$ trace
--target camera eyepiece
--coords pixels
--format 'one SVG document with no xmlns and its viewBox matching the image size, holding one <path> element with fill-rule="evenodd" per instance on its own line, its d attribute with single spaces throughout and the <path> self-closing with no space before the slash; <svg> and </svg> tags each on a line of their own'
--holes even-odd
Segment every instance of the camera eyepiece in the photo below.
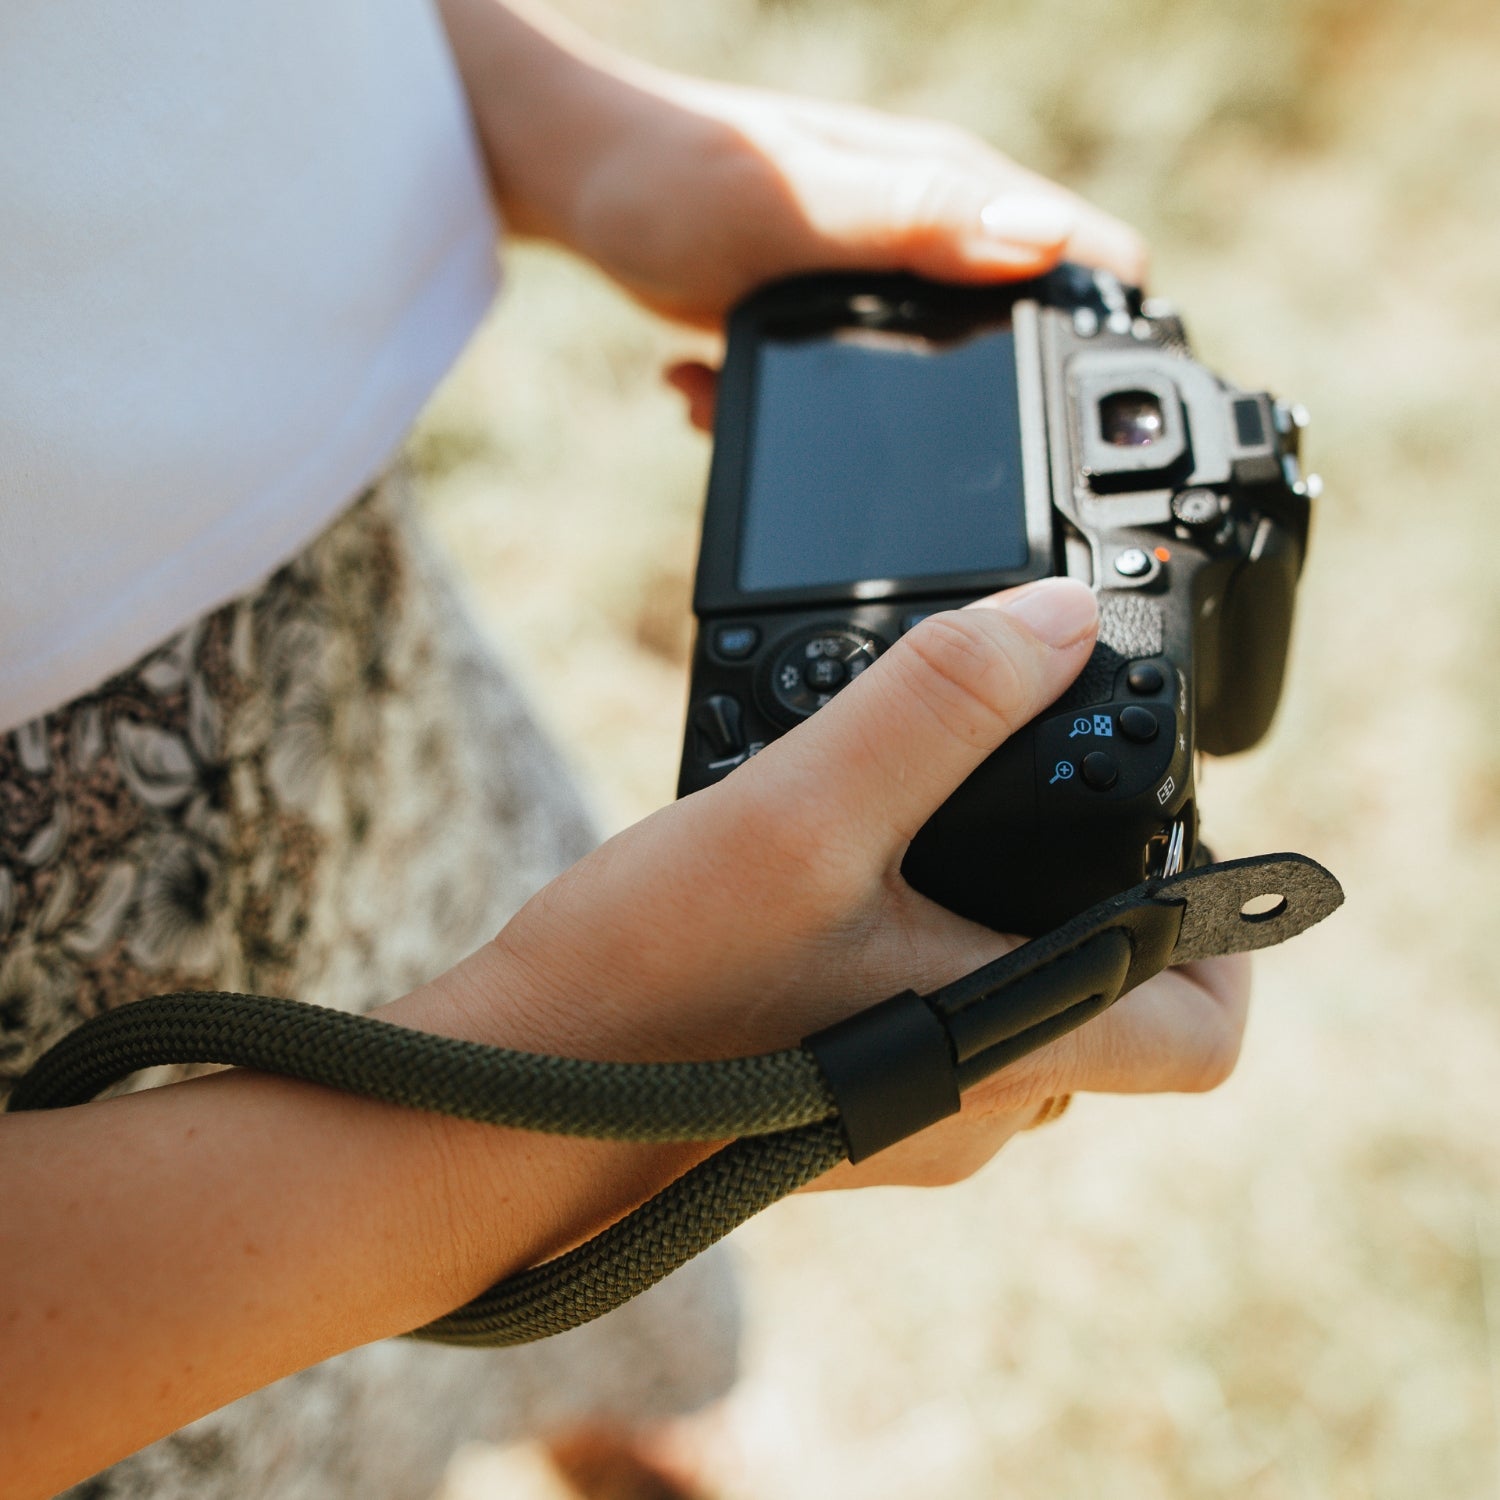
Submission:
<svg viewBox="0 0 1500 1500">
<path fill-rule="evenodd" d="M 1111 393 L 1100 400 L 1099 411 L 1100 434 L 1104 442 L 1116 447 L 1141 447 L 1156 442 L 1165 431 L 1165 419 L 1161 402 L 1157 396 L 1145 390 L 1131 389 Z"/>
</svg>

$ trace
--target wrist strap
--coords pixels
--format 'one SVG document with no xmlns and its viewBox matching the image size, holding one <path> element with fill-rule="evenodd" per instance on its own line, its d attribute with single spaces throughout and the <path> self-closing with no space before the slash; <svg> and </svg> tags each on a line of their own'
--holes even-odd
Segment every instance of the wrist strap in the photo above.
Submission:
<svg viewBox="0 0 1500 1500">
<path fill-rule="evenodd" d="M 375 1099 L 477 1121 L 558 1134 L 641 1141 L 736 1139 L 613 1226 L 561 1257 L 507 1279 L 413 1336 L 449 1343 L 490 1347 L 528 1342 L 590 1321 L 648 1288 L 757 1212 L 846 1160 L 860 1161 L 959 1109 L 961 1091 L 1100 1013 L 1122 995 L 1171 964 L 1279 944 L 1329 915 L 1344 899 L 1332 874 L 1299 854 L 1273 854 L 1214 865 L 1144 884 L 1091 908 L 1045 936 L 924 997 L 906 991 L 805 1039 L 799 1049 L 719 1062 L 658 1064 L 597 1063 L 485 1047 L 284 999 L 216 992 L 190 992 L 144 999 L 92 1018 L 51 1048 L 18 1083 L 7 1107 L 12 1111 L 79 1105 L 142 1067 L 189 1063 L 231 1064 L 303 1079 Z M 1281 901 L 1263 914 L 1246 913 L 1246 903 L 1270 895 Z"/>
</svg>

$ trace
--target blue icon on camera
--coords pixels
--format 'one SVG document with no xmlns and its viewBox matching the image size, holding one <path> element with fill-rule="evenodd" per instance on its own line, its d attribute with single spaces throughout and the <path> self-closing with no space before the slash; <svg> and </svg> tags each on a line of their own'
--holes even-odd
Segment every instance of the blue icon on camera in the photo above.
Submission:
<svg viewBox="0 0 1500 1500">
<path fill-rule="evenodd" d="M 1090 735 L 1103 738 L 1113 738 L 1113 720 L 1108 713 L 1096 714 L 1091 717 L 1080 715 L 1073 722 L 1068 738 Z"/>
</svg>

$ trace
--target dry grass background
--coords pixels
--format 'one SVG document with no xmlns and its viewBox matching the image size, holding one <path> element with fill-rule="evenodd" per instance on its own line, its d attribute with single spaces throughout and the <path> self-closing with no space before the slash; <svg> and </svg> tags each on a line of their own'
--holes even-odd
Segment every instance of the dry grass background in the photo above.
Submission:
<svg viewBox="0 0 1500 1500">
<path fill-rule="evenodd" d="M 1203 800 L 1211 839 L 1225 852 L 1294 847 L 1323 859 L 1346 881 L 1349 905 L 1322 929 L 1264 958 L 1243 1066 L 1209 1099 L 1081 1100 L 1064 1123 L 1017 1142 L 972 1182 L 936 1193 L 889 1190 L 786 1204 L 740 1232 L 751 1314 L 746 1373 L 733 1416 L 744 1450 L 718 1476 L 728 1500 L 1042 1497 L 1459 1500 L 1500 1494 L 1500 917 L 1500 445 L 1500 6 L 1463 0 L 1048 0 L 862 0 L 572 0 L 564 7 L 596 31 L 672 66 L 956 119 L 1138 223 L 1155 243 L 1155 288 L 1181 300 L 1201 355 L 1239 380 L 1303 398 L 1314 412 L 1310 454 L 1326 480 L 1282 715 L 1266 747 L 1208 770 Z M 430 518 L 473 581 L 479 608 L 615 827 L 671 797 L 683 704 L 690 581 L 707 451 L 657 377 L 664 358 L 696 347 L 558 254 L 516 248 L 506 298 L 425 419 L 416 447 Z M 477 1457 L 451 1487 L 468 1497 L 527 1494 L 534 1472 Z"/>
</svg>

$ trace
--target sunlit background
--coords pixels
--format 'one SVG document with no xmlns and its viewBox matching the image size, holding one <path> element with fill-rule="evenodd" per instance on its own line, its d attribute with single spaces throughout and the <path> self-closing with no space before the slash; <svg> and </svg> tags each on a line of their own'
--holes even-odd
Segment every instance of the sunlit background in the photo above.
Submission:
<svg viewBox="0 0 1500 1500">
<path fill-rule="evenodd" d="M 1200 356 L 1241 383 L 1303 400 L 1313 412 L 1308 454 L 1325 478 L 1282 713 L 1264 749 L 1208 769 L 1202 796 L 1209 837 L 1222 853 L 1298 848 L 1335 869 L 1350 900 L 1326 926 L 1263 959 L 1245 1058 L 1232 1083 L 1210 1098 L 1081 1099 L 1063 1122 L 1020 1140 L 960 1188 L 803 1199 L 770 1211 L 738 1234 L 750 1310 L 745 1379 L 733 1402 L 742 1451 L 714 1477 L 725 1500 L 1044 1497 L 1455 1500 L 1500 1495 L 1500 592 L 1500 9 L 1492 0 L 1054 0 L 1026 5 L 1004 0 L 564 0 L 588 27 L 664 65 L 954 119 L 1138 224 L 1155 247 L 1154 287 L 1182 303 Z M 596 799 L 604 824 L 617 828 L 671 798 L 679 751 L 697 521 L 709 453 L 658 372 L 703 341 L 650 319 L 586 269 L 553 252 L 513 246 L 506 297 L 425 420 L 415 448 L 429 517 L 472 581 L 477 608 Z M 470 1454 L 449 1488 L 467 1500 L 527 1492 L 518 1456 Z"/>
</svg>

